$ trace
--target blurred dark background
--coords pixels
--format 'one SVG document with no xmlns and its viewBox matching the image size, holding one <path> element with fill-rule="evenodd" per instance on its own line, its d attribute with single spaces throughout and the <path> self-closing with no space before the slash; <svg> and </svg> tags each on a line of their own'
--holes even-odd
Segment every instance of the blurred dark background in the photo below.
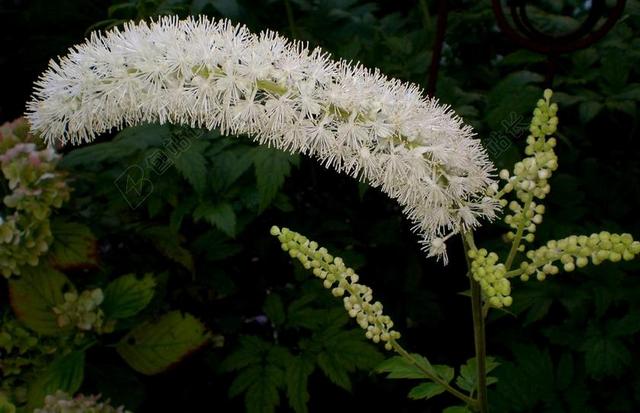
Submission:
<svg viewBox="0 0 640 413">
<path fill-rule="evenodd" d="M 604 36 L 587 47 L 548 54 L 528 49 L 499 28 L 491 0 L 377 2 L 353 0 L 186 1 L 2 0 L 0 14 L 3 51 L 0 61 L 5 90 L 0 97 L 0 119 L 5 122 L 21 115 L 33 82 L 49 61 L 83 39 L 93 29 L 105 29 L 128 19 L 147 19 L 160 14 L 205 14 L 247 24 L 253 30 L 271 29 L 325 48 L 336 57 L 359 61 L 395 77 L 427 87 L 434 49 L 442 48 L 437 70 L 431 68 L 433 95 L 451 106 L 478 132 L 498 168 L 509 167 L 522 156 L 530 114 L 544 87 L 552 87 L 559 107 L 558 152 L 561 166 L 552 180 L 544 224 L 539 227 L 538 238 L 544 240 L 605 230 L 640 235 L 640 170 L 638 132 L 640 89 L 640 1 L 627 0 L 620 18 Z M 140 154 L 99 167 L 70 166 L 78 182 L 68 214 L 91 223 L 99 236 L 105 264 L 113 272 L 138 271 L 168 272 L 162 306 L 190 310 L 226 339 L 224 348 L 203 350 L 169 372 L 150 378 L 133 374 L 124 367 L 113 368 L 111 389 L 94 376 L 117 357 L 105 350 L 95 351 L 84 391 L 99 391 L 139 412 L 174 411 L 244 411 L 242 396 L 228 399 L 229 384 L 238 374 L 224 371 L 222 361 L 239 348 L 239 337 L 250 335 L 288 347 L 295 353 L 303 348 L 296 329 L 282 330 L 251 320 L 264 313 L 265 298 L 276 293 L 287 306 L 303 294 L 316 294 L 315 280 L 290 263 L 267 232 L 272 223 L 290 227 L 333 249 L 361 274 L 362 282 L 371 286 L 404 335 L 405 348 L 428 355 L 432 362 L 458 365 L 473 355 L 469 299 L 459 293 L 468 289 L 461 247 L 454 239 L 449 244 L 450 264 L 446 267 L 425 258 L 397 205 L 379 193 L 304 159 L 292 162 L 292 170 L 268 209 L 238 207 L 235 239 L 187 218 L 179 230 L 196 262 L 197 274 L 194 280 L 173 264 L 155 260 L 145 244 L 136 244 L 136 224 L 167 223 L 182 201 L 193 198 L 177 173 L 157 184 L 160 189 L 139 208 L 131 210 L 114 196 L 110 180 Z M 488 350 L 502 365 L 494 372 L 499 381 L 489 396 L 495 412 L 640 412 L 640 262 L 607 264 L 549 278 L 544 283 L 514 281 L 514 305 L 510 313 L 493 312 L 487 326 Z M 407 400 L 410 384 L 361 371 L 351 375 L 352 391 L 341 390 L 317 370 L 309 377 L 310 412 L 332 409 L 407 412 L 437 412 L 453 402 L 445 396 L 429 402 Z M 577 30 L 597 0 L 542 0 L 525 2 L 533 28 L 554 38 Z M 485 246 L 504 252 L 501 236 L 506 227 L 496 224 L 481 230 L 476 238 Z M 258 184 L 244 175 L 225 196 L 236 207 Z M 590 34 L 596 32 L 613 12 L 615 2 L 607 2 Z M 533 43 L 552 49 L 564 41 L 544 39 Z M 277 411 L 290 411 L 283 392 Z M 443 23 L 443 2 L 446 9 L 446 26 L 438 35 L 438 22 Z M 328 298 L 322 308 L 341 307 Z M 239 153 L 253 148 L 245 138 Z M 228 167 L 211 160 L 208 168 Z M 133 230 L 124 233 L 114 230 L 122 225 Z M 509 6 L 502 4 L 510 22 Z"/>
</svg>

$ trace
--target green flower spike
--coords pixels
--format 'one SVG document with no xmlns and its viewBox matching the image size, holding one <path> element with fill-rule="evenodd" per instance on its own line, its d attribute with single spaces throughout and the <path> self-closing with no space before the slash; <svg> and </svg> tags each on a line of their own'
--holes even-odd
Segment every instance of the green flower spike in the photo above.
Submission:
<svg viewBox="0 0 640 413">
<path fill-rule="evenodd" d="M 277 236 L 283 250 L 288 252 L 291 257 L 297 259 L 306 269 L 311 270 L 315 276 L 322 280 L 325 288 L 330 289 L 334 297 L 343 297 L 344 306 L 350 317 L 354 318 L 362 329 L 366 331 L 366 337 L 376 343 L 383 342 L 386 350 L 392 350 L 394 340 L 400 339 L 400 333 L 392 329 L 394 324 L 390 317 L 383 314 L 383 305 L 378 301 L 373 302 L 372 289 L 366 285 L 358 284 L 359 276 L 350 268 L 346 267 L 342 259 L 331 255 L 325 247 L 319 247 L 318 243 L 310 240 L 298 233 L 285 228 L 280 229 L 275 225 L 271 229 L 271 235 Z"/>
</svg>

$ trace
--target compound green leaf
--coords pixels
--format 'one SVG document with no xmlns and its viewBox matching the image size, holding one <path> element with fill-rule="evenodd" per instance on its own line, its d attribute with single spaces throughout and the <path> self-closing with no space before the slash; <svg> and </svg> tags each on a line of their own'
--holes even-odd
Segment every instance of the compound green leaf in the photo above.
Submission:
<svg viewBox="0 0 640 413">
<path fill-rule="evenodd" d="M 426 375 L 424 371 L 401 356 L 394 356 L 382 362 L 376 369 L 377 372 L 382 373 L 388 373 L 386 378 L 397 379 L 429 379 L 429 376 Z M 428 370 L 432 372 L 433 368 L 424 357 L 417 354 L 412 354 L 415 360 Z"/>
<path fill-rule="evenodd" d="M 314 365 L 303 357 L 292 357 L 286 368 L 285 375 L 287 390 L 287 395 L 290 405 L 296 413 L 307 413 L 308 411 L 307 404 L 310 398 L 307 386 L 309 377 L 314 370 Z"/>
<path fill-rule="evenodd" d="M 457 386 L 462 389 L 470 392 L 476 390 L 477 384 L 477 366 L 475 358 L 471 358 L 466 363 L 460 367 L 460 375 L 457 377 L 456 382 Z M 493 357 L 487 357 L 485 362 L 486 367 L 485 368 L 487 374 L 499 366 Z M 494 377 L 486 377 L 487 384 L 492 384 L 498 381 Z"/>
<path fill-rule="evenodd" d="M 264 303 L 263 310 L 265 314 L 274 325 L 279 325 L 285 322 L 285 313 L 284 306 L 282 300 L 278 294 L 269 294 L 266 298 Z"/>
<path fill-rule="evenodd" d="M 349 377 L 348 372 L 343 362 L 332 352 L 323 352 L 317 355 L 317 364 L 325 375 L 331 382 L 348 391 L 351 391 L 351 381 Z"/>
<path fill-rule="evenodd" d="M 204 219 L 212 225 L 219 229 L 227 235 L 232 238 L 235 236 L 236 228 L 236 215 L 230 203 L 226 202 L 221 202 L 216 204 L 204 203 L 198 206 L 197 206 L 193 214 L 193 218 L 197 221 L 201 219 Z"/>
<path fill-rule="evenodd" d="M 169 259 L 183 266 L 184 268 L 193 273 L 194 269 L 193 257 L 190 251 L 182 246 L 181 240 L 182 236 L 177 230 L 173 230 L 170 226 L 155 226 L 146 228 L 141 232 L 153 245 L 159 252 Z"/>
<path fill-rule="evenodd" d="M 445 388 L 441 385 L 437 383 L 431 382 L 426 382 L 419 385 L 411 389 L 408 395 L 408 397 L 415 400 L 422 399 L 428 399 L 438 395 L 444 392 Z"/>
<path fill-rule="evenodd" d="M 258 148 L 254 161 L 257 186 L 260 198 L 259 205 L 260 210 L 264 210 L 275 198 L 278 192 L 284 183 L 286 177 L 290 174 L 291 164 L 295 160 L 292 156 L 282 151 L 270 148 Z"/>
<path fill-rule="evenodd" d="M 283 380 L 283 372 L 278 368 L 272 365 L 264 365 L 261 369 L 260 375 L 248 388 L 245 394 L 245 403 L 247 413 L 273 413 L 280 400 L 278 389 Z"/>
<path fill-rule="evenodd" d="M 190 146 L 183 152 L 177 154 L 174 160 L 174 164 L 179 173 L 190 183 L 197 192 L 201 192 L 205 189 L 207 173 L 206 159 L 201 153 L 203 145 L 199 144 L 199 142 L 190 142 Z"/>
</svg>

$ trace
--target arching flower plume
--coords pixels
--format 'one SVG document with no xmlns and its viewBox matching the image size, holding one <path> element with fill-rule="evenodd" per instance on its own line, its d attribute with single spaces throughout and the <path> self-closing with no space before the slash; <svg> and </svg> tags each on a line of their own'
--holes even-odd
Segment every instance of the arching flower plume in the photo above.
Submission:
<svg viewBox="0 0 640 413">
<path fill-rule="evenodd" d="M 223 20 L 212 21 L 204 17 L 182 20 L 167 16 L 154 23 L 132 23 L 103 35 L 94 33 L 88 41 L 72 48 L 66 56 L 51 64 L 36 83 L 33 99 L 28 103 L 26 115 L 32 126 L 47 142 L 89 142 L 102 132 L 146 122 L 173 123 L 220 130 L 225 134 L 246 134 L 262 144 L 315 157 L 325 166 L 363 180 L 398 200 L 424 240 L 428 254 L 446 257 L 444 242 L 450 234 L 477 226 L 480 218 L 493 218 L 498 205 L 486 192 L 491 188 L 493 167 L 479 141 L 473 137 L 473 132 L 449 108 L 423 96 L 419 88 L 349 62 L 332 60 L 320 49 L 309 50 L 304 43 L 289 41 L 272 32 L 253 34 L 246 27 Z"/>
</svg>

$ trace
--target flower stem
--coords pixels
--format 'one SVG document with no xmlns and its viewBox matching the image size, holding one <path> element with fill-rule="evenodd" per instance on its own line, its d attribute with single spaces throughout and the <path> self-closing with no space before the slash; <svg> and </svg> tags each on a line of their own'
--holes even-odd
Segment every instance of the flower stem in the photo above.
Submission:
<svg viewBox="0 0 640 413">
<path fill-rule="evenodd" d="M 517 253 L 523 236 L 525 223 L 525 219 L 524 216 L 521 222 L 520 222 L 512 244 L 509 254 L 505 263 L 505 267 L 507 271 L 510 269 L 513 262 Z M 524 207 L 522 210 L 522 215 L 526 214 L 529 209 L 531 205 L 532 199 L 532 195 L 530 195 L 524 203 Z"/>
<path fill-rule="evenodd" d="M 427 369 L 420 363 L 396 341 L 392 340 L 391 342 L 395 351 L 407 361 L 424 373 L 429 379 L 439 384 L 448 392 L 468 405 L 475 410 L 478 408 L 478 401 L 466 395 L 449 385 L 446 381 L 441 378 L 432 370 Z"/>
<path fill-rule="evenodd" d="M 469 249 L 476 249 L 472 233 L 463 233 L 462 237 L 465 256 L 469 270 L 468 275 L 471 287 L 471 295 L 472 313 L 474 337 L 476 366 L 477 366 L 477 391 L 478 411 L 481 413 L 488 413 L 487 387 L 486 380 L 486 345 L 484 319 L 485 315 L 483 309 L 480 284 L 473 279 L 470 270 L 470 260 L 468 254 Z"/>
<path fill-rule="evenodd" d="M 289 27 L 292 37 L 297 38 L 298 36 L 297 29 L 296 27 L 292 8 L 289 0 L 284 0 Z"/>
</svg>

